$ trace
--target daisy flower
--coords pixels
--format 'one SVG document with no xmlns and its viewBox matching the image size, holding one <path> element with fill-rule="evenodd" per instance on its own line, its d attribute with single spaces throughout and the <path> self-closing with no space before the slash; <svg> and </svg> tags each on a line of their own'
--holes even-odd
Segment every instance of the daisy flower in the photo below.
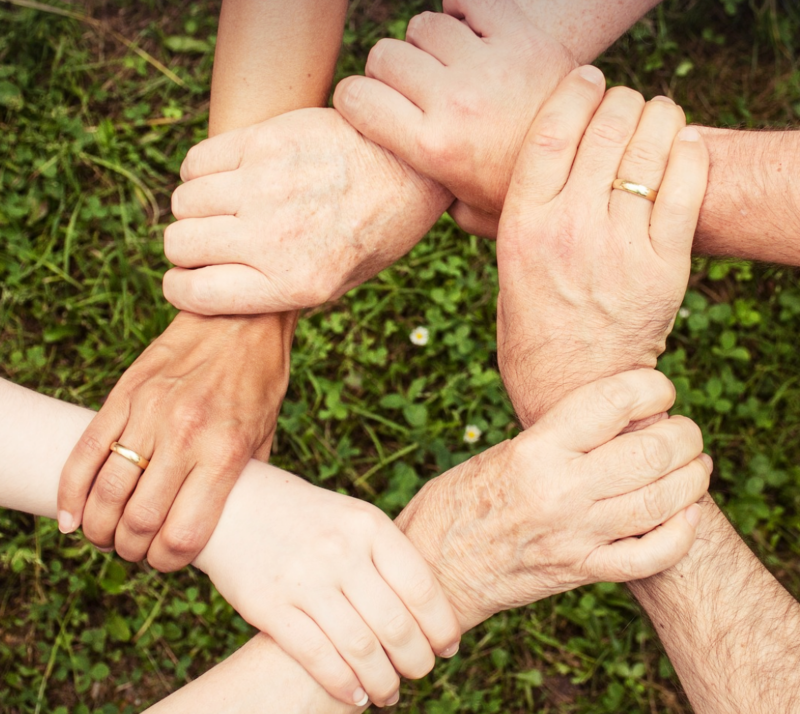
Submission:
<svg viewBox="0 0 800 714">
<path fill-rule="evenodd" d="M 418 327 L 410 333 L 410 341 L 415 345 L 424 346 L 428 343 L 429 339 L 429 330 L 425 327 Z"/>
<path fill-rule="evenodd" d="M 474 425 L 467 425 L 464 433 L 463 440 L 465 443 L 472 444 L 477 442 L 480 438 L 482 434 L 481 430 L 478 426 Z"/>
</svg>

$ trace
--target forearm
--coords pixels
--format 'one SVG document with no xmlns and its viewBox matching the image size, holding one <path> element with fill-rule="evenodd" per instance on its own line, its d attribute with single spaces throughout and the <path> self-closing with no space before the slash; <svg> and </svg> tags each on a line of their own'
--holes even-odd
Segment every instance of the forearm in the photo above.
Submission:
<svg viewBox="0 0 800 714">
<path fill-rule="evenodd" d="M 298 0 L 288 3 L 271 0 L 224 0 L 221 13 L 212 84 L 209 136 L 258 123 L 275 116 L 301 108 L 326 105 L 341 41 L 347 3 L 343 0 L 329 0 L 322 11 L 317 0 Z"/>
<path fill-rule="evenodd" d="M 609 3 L 605 0 L 581 0 L 577 2 L 565 2 L 561 0 L 517 0 L 520 7 L 537 27 L 558 41 L 571 52 L 579 64 L 590 63 L 652 8 L 659 4 L 660 0 L 625 0 L 615 3 Z"/>
<path fill-rule="evenodd" d="M 709 496 L 702 501 L 703 514 L 697 539 L 689 554 L 674 568 L 646 580 L 630 583 L 630 589 L 648 613 L 675 668 L 697 714 L 758 713 L 795 711 L 800 705 L 800 605 L 767 570 L 746 545 Z"/>
<path fill-rule="evenodd" d="M 709 148 L 711 163 L 709 185 L 695 239 L 695 251 L 704 254 L 795 265 L 800 265 L 800 140 L 800 133 L 795 131 L 766 132 L 703 128 L 703 135 Z"/>
<path fill-rule="evenodd" d="M 0 466 L 0 506 L 55 519 L 58 482 L 62 467 L 74 445 L 94 415 L 92 411 L 55 400 L 0 379 L 0 453 L 4 454 Z M 157 705 L 153 711 L 158 712 L 256 712 L 260 714 L 316 711 L 336 713 L 360 711 L 335 701 L 293 660 L 264 635 L 259 635 L 235 655 Z M 251 489 L 263 474 L 264 466 L 252 461 L 228 498 L 233 507 L 238 502 L 251 500 Z M 197 561 L 205 570 L 213 565 L 209 558 L 219 557 L 212 544 L 208 553 L 202 552 Z M 218 529 L 235 528 L 236 524 L 223 513 Z"/>
</svg>

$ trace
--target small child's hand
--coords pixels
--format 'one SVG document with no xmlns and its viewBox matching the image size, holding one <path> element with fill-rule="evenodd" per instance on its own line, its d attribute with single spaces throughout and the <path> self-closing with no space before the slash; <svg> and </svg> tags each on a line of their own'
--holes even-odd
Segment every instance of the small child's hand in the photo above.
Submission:
<svg viewBox="0 0 800 714">
<path fill-rule="evenodd" d="M 220 592 L 249 623 L 272 636 L 288 654 L 294 657 L 331 695 L 349 704 L 366 704 L 367 698 L 379 706 L 395 703 L 399 687 L 399 675 L 417 680 L 432 670 L 436 653 L 448 657 L 456 652 L 461 630 L 443 590 L 420 554 L 385 514 L 370 504 L 310 485 L 302 479 L 272 467 L 251 462 L 228 500 L 217 530 L 195 564 L 206 572 Z"/>
</svg>

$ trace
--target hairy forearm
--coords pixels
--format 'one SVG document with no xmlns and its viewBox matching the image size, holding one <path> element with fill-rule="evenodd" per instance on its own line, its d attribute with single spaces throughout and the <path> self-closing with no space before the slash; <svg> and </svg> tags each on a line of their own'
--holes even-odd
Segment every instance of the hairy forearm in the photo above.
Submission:
<svg viewBox="0 0 800 714">
<path fill-rule="evenodd" d="M 605 0 L 579 0 L 575 2 L 563 0 L 517 0 L 518 4 L 534 24 L 566 47 L 580 64 L 590 63 L 652 8 L 659 4 L 660 0 L 622 0 L 611 4 Z"/>
<path fill-rule="evenodd" d="M 702 500 L 703 515 L 697 539 L 689 554 L 676 567 L 646 580 L 630 583 L 630 589 L 648 613 L 697 713 L 708 714 L 790 712 L 800 708 L 800 605 L 767 570 L 746 545 L 711 498 Z"/>
<path fill-rule="evenodd" d="M 695 251 L 704 254 L 795 265 L 800 265 L 800 151 L 800 131 L 748 131 L 704 128 L 703 134 L 708 146 L 711 160 L 709 184 L 695 239 Z"/>
</svg>

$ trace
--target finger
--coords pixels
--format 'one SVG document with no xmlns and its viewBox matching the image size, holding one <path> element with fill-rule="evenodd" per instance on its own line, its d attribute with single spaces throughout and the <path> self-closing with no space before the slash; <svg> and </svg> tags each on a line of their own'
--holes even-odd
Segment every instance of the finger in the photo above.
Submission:
<svg viewBox="0 0 800 714">
<path fill-rule="evenodd" d="M 399 92 L 380 81 L 366 77 L 353 76 L 343 80 L 337 85 L 333 100 L 334 106 L 350 124 L 367 138 L 385 148 L 420 171 L 426 162 L 420 139 L 423 129 L 423 111 Z"/>
<path fill-rule="evenodd" d="M 683 110 L 667 97 L 657 97 L 646 104 L 638 127 L 624 154 L 618 173 L 619 178 L 656 190 L 660 189 L 673 143 L 677 134 L 685 125 L 685 116 Z M 632 222 L 632 226 L 649 225 L 653 207 L 650 201 L 621 190 L 612 190 L 609 209 L 612 215 L 620 216 Z M 644 231 L 633 231 L 637 235 L 644 235 Z"/>
<path fill-rule="evenodd" d="M 674 405 L 675 389 L 669 379 L 659 372 L 648 369 L 639 369 L 604 378 L 575 390 L 558 403 L 531 428 L 520 436 L 541 428 L 554 444 L 577 453 L 587 453 L 616 437 L 631 423 L 667 411 Z"/>
<path fill-rule="evenodd" d="M 398 92 L 421 109 L 426 110 L 436 100 L 438 89 L 445 80 L 443 65 L 435 58 L 407 42 L 389 38 L 380 40 L 370 51 L 365 69 L 366 77 L 379 80 Z"/>
<path fill-rule="evenodd" d="M 693 504 L 640 538 L 627 538 L 602 547 L 592 555 L 590 566 L 598 581 L 625 582 L 649 577 L 676 565 L 689 551 L 696 537 L 698 524 L 701 517 L 701 509 L 699 505 Z"/>
<path fill-rule="evenodd" d="M 129 414 L 129 402 L 125 399 L 117 399 L 113 391 L 104 406 L 91 422 L 72 451 L 63 468 L 58 488 L 57 509 L 59 528 L 64 533 L 74 532 L 82 522 L 85 505 L 93 483 L 96 476 L 110 455 L 109 447 L 114 441 L 118 441 L 127 423 Z"/>
<path fill-rule="evenodd" d="M 131 562 L 138 562 L 144 560 L 154 538 L 166 520 L 173 502 L 192 468 L 192 464 L 185 459 L 177 458 L 169 449 L 157 445 L 150 464 L 138 481 L 133 492 L 125 505 L 116 529 L 114 543 L 116 551 L 120 557 Z"/>
<path fill-rule="evenodd" d="M 531 127 L 519 153 L 506 200 L 506 209 L 513 211 L 547 203 L 562 191 L 570 176 L 580 142 L 602 100 L 605 87 L 604 75 L 597 68 L 587 65 L 571 72 L 563 81 L 542 107 Z"/>
<path fill-rule="evenodd" d="M 397 672 L 402 676 L 414 679 L 420 679 L 429 673 L 435 664 L 435 656 L 430 644 L 414 618 L 393 590 L 374 570 L 360 573 L 351 573 L 349 582 L 342 588 L 345 596 L 376 636 Z"/>
<path fill-rule="evenodd" d="M 452 656 L 458 648 L 461 632 L 457 618 L 439 582 L 419 552 L 403 534 L 393 526 L 386 528 L 373 545 L 373 561 L 377 570 L 386 583 L 391 587 L 419 625 L 434 652 L 443 656 Z"/>
<path fill-rule="evenodd" d="M 485 45 L 480 39 L 465 23 L 446 13 L 424 12 L 411 18 L 407 28 L 406 41 L 438 60 L 442 65 L 449 65 L 465 59 L 470 59 Z"/>
<path fill-rule="evenodd" d="M 650 531 L 693 503 L 697 502 L 708 489 L 712 465 L 711 458 L 704 455 L 682 467 L 638 490 L 618 497 L 599 502 L 596 506 L 600 506 L 597 523 L 603 528 L 603 533 L 613 540 L 641 535 Z"/>
<path fill-rule="evenodd" d="M 171 204 L 172 212 L 176 219 L 197 218 L 225 215 L 235 215 L 240 208 L 242 191 L 241 174 L 235 171 L 230 171 L 196 178 L 177 187 L 172 195 Z"/>
<path fill-rule="evenodd" d="M 492 240 L 497 238 L 499 216 L 495 215 L 491 215 L 483 210 L 471 207 L 462 201 L 456 200 L 447 211 L 462 230 L 472 235 Z"/>
<path fill-rule="evenodd" d="M 174 267 L 164 275 L 163 290 L 165 298 L 176 308 L 202 315 L 262 314 L 292 310 L 313 306 L 290 303 L 280 297 L 271 282 L 263 273 L 249 266 L 237 264 L 225 264 L 190 270 Z"/>
<path fill-rule="evenodd" d="M 368 703 L 368 698 L 353 670 L 349 667 L 328 638 L 314 621 L 304 613 L 294 608 L 286 608 L 275 613 L 271 621 L 262 625 L 251 623 L 269 633 L 284 651 L 297 661 L 331 696 L 347 704 L 363 706 Z"/>
<path fill-rule="evenodd" d="M 113 545 L 115 532 L 127 502 L 144 470 L 112 451 L 100 470 L 89 494 L 83 516 L 83 531 L 88 540 L 98 547 L 108 548 Z M 129 422 L 118 442 L 148 460 L 153 456 L 153 443 L 151 431 Z"/>
<path fill-rule="evenodd" d="M 639 124 L 645 103 L 640 93 L 625 87 L 614 87 L 607 92 L 586 131 L 579 148 L 569 183 L 569 188 L 576 200 L 596 202 L 607 209 L 609 204 L 613 181 L 618 178 L 620 165 L 625 152 Z"/>
<path fill-rule="evenodd" d="M 635 491 L 689 463 L 703 451 L 703 436 L 699 427 L 690 419 L 680 416 L 660 420 L 643 429 L 621 435 L 612 441 L 588 454 L 583 466 L 592 477 L 590 489 L 597 499 L 611 498 Z"/>
<path fill-rule="evenodd" d="M 200 464 L 190 473 L 171 506 L 164 525 L 156 535 L 147 554 L 148 564 L 162 572 L 170 572 L 184 567 L 193 561 L 208 542 L 220 518 L 227 498 L 250 457 L 246 451 L 237 454 L 228 461 L 217 463 L 211 468 Z"/>
<path fill-rule="evenodd" d="M 224 215 L 204 218 L 187 218 L 170 224 L 166 229 L 164 235 L 164 251 L 168 260 L 178 267 L 187 268 L 198 268 L 216 264 L 237 263 L 245 262 L 241 252 L 241 241 L 243 225 L 240 219 L 235 216 Z"/>
<path fill-rule="evenodd" d="M 201 142 L 191 148 L 188 152 L 181 166 L 180 177 L 182 181 L 187 182 L 206 175 L 234 171 L 239 167 L 244 156 L 248 131 L 243 129 L 224 133 Z"/>
<path fill-rule="evenodd" d="M 515 3 L 499 3 L 494 0 L 443 0 L 443 12 L 460 20 L 464 20 L 474 33 L 480 37 L 490 37 L 495 35 L 507 33 L 509 29 L 524 28 L 527 22 Z"/>
<path fill-rule="evenodd" d="M 338 594 L 322 598 L 317 597 L 304 610 L 317 624 L 334 645 L 341 656 L 353 670 L 372 701 L 380 706 L 390 701 L 399 690 L 400 680 L 379 640 L 350 602 L 339 592 Z"/>
<path fill-rule="evenodd" d="M 653 248 L 664 260 L 676 257 L 689 261 L 691 247 L 708 181 L 709 157 L 706 145 L 697 129 L 690 126 L 680 131 L 673 145 L 664 179 L 652 213 L 650 233 Z"/>
</svg>

